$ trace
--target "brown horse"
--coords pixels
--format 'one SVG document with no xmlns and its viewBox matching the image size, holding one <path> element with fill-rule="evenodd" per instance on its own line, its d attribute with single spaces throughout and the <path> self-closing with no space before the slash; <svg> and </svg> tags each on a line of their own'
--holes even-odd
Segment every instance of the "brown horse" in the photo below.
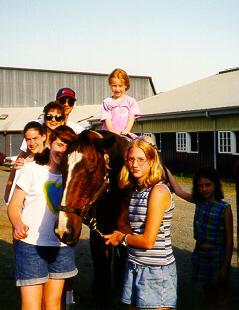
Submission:
<svg viewBox="0 0 239 310">
<path fill-rule="evenodd" d="M 96 299 L 100 299 L 104 296 L 109 295 L 112 287 L 110 281 L 112 277 L 111 271 L 111 264 L 112 254 L 111 249 L 106 247 L 102 235 L 110 233 L 117 228 L 117 220 L 119 216 L 124 196 L 117 186 L 117 179 L 124 162 L 124 154 L 129 143 L 127 139 L 116 134 L 106 131 L 99 131 L 85 130 L 75 139 L 69 148 L 67 161 L 63 167 L 63 178 L 65 185 L 58 221 L 55 231 L 61 241 L 71 245 L 77 242 L 81 232 L 82 222 L 87 224 L 91 227 L 90 240 L 91 250 L 94 268 L 94 276 L 93 289 Z M 116 257 L 114 261 L 114 266 L 121 264 L 122 259 Z M 124 250 L 120 247 L 121 255 L 125 257 Z"/>
</svg>

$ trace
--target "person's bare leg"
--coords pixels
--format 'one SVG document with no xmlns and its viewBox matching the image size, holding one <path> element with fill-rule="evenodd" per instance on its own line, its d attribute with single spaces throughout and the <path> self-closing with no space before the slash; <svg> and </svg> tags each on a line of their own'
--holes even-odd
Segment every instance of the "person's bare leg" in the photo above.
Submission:
<svg viewBox="0 0 239 310">
<path fill-rule="evenodd" d="M 61 300 L 64 284 L 65 280 L 63 279 L 49 279 L 47 283 L 44 284 L 43 289 L 43 300 L 44 310 L 60 310 L 61 308 Z"/>
<path fill-rule="evenodd" d="M 43 285 L 41 284 L 37 285 L 33 285 L 25 286 L 20 287 L 21 299 L 21 309 L 23 310 L 27 310 L 31 309 L 32 310 L 41 310 L 42 296 L 43 289 Z"/>
</svg>

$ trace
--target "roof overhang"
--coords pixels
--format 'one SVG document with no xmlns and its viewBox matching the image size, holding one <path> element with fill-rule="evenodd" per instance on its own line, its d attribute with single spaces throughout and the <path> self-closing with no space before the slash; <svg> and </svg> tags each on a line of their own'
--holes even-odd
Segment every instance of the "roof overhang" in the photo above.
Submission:
<svg viewBox="0 0 239 310">
<path fill-rule="evenodd" d="M 216 108 L 214 109 L 206 109 L 190 111 L 184 111 L 165 113 L 154 114 L 150 114 L 142 115 L 139 119 L 138 117 L 137 122 L 140 122 L 154 120 L 152 121 L 158 120 L 169 119 L 190 118 L 196 118 L 203 117 L 208 118 L 212 117 L 227 116 L 238 114 L 239 114 L 239 107 L 237 106 L 235 107 Z"/>
<path fill-rule="evenodd" d="M 148 114 L 143 115 L 139 118 L 136 119 L 136 122 L 153 121 L 171 119 L 194 118 L 211 118 L 215 117 L 224 116 L 238 115 L 239 113 L 239 106 L 235 106 L 233 107 L 217 108 L 211 109 L 207 109 L 188 111 L 183 111 L 166 113 Z M 100 119 L 94 119 L 89 122 L 93 125 L 97 125 L 100 123 Z"/>
</svg>

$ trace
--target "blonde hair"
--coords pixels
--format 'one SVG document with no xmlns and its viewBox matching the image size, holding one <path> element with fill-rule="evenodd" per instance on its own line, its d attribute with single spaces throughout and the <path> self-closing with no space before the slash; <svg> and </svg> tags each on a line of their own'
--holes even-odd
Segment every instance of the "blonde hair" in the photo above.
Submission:
<svg viewBox="0 0 239 310">
<path fill-rule="evenodd" d="M 146 135 L 143 135 L 142 137 L 144 141 L 150 144 L 155 148 L 157 149 L 157 145 L 155 140 L 151 137 Z"/>
<path fill-rule="evenodd" d="M 127 162 L 128 157 L 129 153 L 132 148 L 140 148 L 144 153 L 150 167 L 148 174 L 145 178 L 143 182 L 143 186 L 146 187 L 153 186 L 162 180 L 163 172 L 163 167 L 160 161 L 157 150 L 155 148 L 151 143 L 149 143 L 142 138 L 138 138 L 140 139 L 135 139 L 127 150 L 125 158 L 126 160 L 124 165 L 121 170 L 121 172 L 119 178 L 119 187 L 122 188 L 131 188 L 135 186 L 135 180 L 133 176 L 131 175 Z"/>
<path fill-rule="evenodd" d="M 118 79 L 125 84 L 126 88 L 127 91 L 130 87 L 130 83 L 128 74 L 122 69 L 118 68 L 116 68 L 116 69 L 112 71 L 108 78 L 108 82 L 110 86 L 112 82 L 112 79 L 116 78 Z"/>
</svg>

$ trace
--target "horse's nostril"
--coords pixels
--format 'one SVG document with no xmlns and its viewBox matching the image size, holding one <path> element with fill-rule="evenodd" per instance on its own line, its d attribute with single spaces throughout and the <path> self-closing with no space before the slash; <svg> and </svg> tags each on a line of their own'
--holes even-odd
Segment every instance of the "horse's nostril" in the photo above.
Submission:
<svg viewBox="0 0 239 310">
<path fill-rule="evenodd" d="M 68 245 L 72 245 L 74 242 L 73 243 L 73 238 L 72 234 L 68 231 L 69 232 L 65 232 L 63 235 L 61 239 L 62 242 Z"/>
<path fill-rule="evenodd" d="M 66 244 L 71 244 L 72 242 L 72 231 L 71 229 L 67 229 L 67 231 L 60 231 L 56 226 L 54 230 L 54 231 L 56 235 L 60 241 Z"/>
</svg>

